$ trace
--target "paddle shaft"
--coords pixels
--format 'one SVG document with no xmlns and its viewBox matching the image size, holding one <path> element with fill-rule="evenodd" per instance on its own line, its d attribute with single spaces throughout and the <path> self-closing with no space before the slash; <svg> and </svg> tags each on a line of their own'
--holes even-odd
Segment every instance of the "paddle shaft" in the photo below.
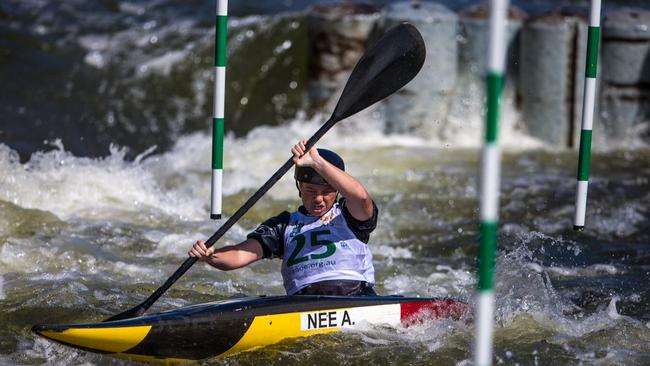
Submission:
<svg viewBox="0 0 650 366">
<path fill-rule="evenodd" d="M 205 242 L 206 247 L 211 247 L 267 192 L 267 191 L 279 181 L 294 164 L 292 156 L 284 163 L 282 167 L 275 172 L 244 204 Z M 165 283 L 161 286 L 148 298 L 136 308 L 139 316 L 143 313 L 156 301 L 190 268 L 197 262 L 198 258 L 194 257 L 190 257 L 171 275 Z M 306 142 L 306 151 L 313 147 L 318 140 L 332 127 L 340 120 L 334 115 Z M 121 315 L 121 313 L 110 319 L 117 318 Z"/>
</svg>

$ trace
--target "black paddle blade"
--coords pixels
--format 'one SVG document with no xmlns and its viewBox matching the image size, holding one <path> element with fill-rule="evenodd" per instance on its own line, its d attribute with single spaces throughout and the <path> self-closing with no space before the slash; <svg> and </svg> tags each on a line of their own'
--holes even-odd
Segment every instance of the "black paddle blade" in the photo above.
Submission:
<svg viewBox="0 0 650 366">
<path fill-rule="evenodd" d="M 344 119 L 360 111 L 381 100 L 400 89 L 415 77 L 421 69 L 424 63 L 426 51 L 423 39 L 418 30 L 412 25 L 408 23 L 402 23 L 387 31 L 376 43 L 367 50 L 355 67 L 343 91 L 332 117 L 337 121 Z"/>
</svg>

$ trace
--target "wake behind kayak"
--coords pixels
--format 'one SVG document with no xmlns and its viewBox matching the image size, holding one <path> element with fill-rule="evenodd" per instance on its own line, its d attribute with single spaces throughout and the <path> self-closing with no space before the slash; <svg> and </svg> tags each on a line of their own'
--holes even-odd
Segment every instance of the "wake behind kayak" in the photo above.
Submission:
<svg viewBox="0 0 650 366">
<path fill-rule="evenodd" d="M 117 321 L 72 325 L 36 325 L 31 329 L 39 335 L 62 344 L 84 350 L 139 361 L 170 363 L 192 361 L 228 355 L 273 344 L 285 339 L 333 332 L 368 325 L 408 326 L 419 321 L 451 318 L 458 319 L 469 310 L 469 305 L 457 300 L 433 298 L 412 298 L 392 296 L 358 297 L 332 296 L 275 296 L 231 299 L 186 307 L 176 310 Z"/>
</svg>

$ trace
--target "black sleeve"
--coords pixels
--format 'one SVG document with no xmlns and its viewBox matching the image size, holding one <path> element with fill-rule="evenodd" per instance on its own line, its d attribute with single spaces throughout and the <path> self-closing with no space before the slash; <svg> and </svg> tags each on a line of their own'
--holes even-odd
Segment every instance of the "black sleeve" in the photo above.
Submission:
<svg viewBox="0 0 650 366">
<path fill-rule="evenodd" d="M 261 244 L 263 251 L 263 257 L 266 258 L 277 257 L 282 258 L 284 253 L 284 231 L 290 220 L 290 214 L 287 210 L 280 214 L 265 221 L 261 224 L 252 232 L 247 235 L 247 239 L 255 239 Z"/>
<path fill-rule="evenodd" d="M 373 211 L 372 215 L 369 219 L 364 221 L 360 221 L 354 218 L 350 212 L 349 212 L 345 203 L 344 197 L 340 202 L 342 209 L 343 215 L 349 227 L 358 239 L 367 244 L 369 240 L 370 234 L 377 226 L 378 214 L 378 209 L 376 205 L 373 200 Z"/>
</svg>

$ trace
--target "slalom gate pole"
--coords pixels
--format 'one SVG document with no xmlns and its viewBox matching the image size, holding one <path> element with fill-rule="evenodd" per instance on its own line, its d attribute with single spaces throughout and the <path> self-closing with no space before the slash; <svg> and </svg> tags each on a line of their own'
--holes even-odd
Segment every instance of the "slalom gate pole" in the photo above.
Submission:
<svg viewBox="0 0 650 366">
<path fill-rule="evenodd" d="M 584 229 L 586 212 L 591 153 L 592 130 L 595 107 L 597 72 L 599 41 L 600 43 L 600 28 L 601 0 L 591 0 L 590 15 L 590 19 L 588 31 L 588 41 L 584 89 L 583 108 L 579 149 L 579 158 L 577 176 L 577 185 L 575 205 L 575 212 L 573 229 L 581 231 Z"/>
<path fill-rule="evenodd" d="M 474 364 L 479 366 L 492 365 L 494 321 L 494 293 L 493 289 L 495 256 L 496 255 L 501 158 L 500 149 L 498 145 L 500 102 L 504 81 L 506 39 L 505 35 L 507 10 L 509 5 L 508 0 L 490 0 L 490 25 L 487 76 L 487 111 L 486 116 L 485 139 L 481 155 L 479 245 L 477 261 L 478 265 L 478 283 L 476 301 L 476 310 Z"/>
<path fill-rule="evenodd" d="M 212 150 L 212 168 L 211 191 L 211 219 L 220 219 L 222 214 L 222 197 L 223 161 L 224 125 L 225 93 L 226 63 L 227 41 L 227 17 L 228 0 L 217 0 L 216 13 L 215 40 L 215 58 L 214 81 L 214 104 L 213 127 Z"/>
</svg>

